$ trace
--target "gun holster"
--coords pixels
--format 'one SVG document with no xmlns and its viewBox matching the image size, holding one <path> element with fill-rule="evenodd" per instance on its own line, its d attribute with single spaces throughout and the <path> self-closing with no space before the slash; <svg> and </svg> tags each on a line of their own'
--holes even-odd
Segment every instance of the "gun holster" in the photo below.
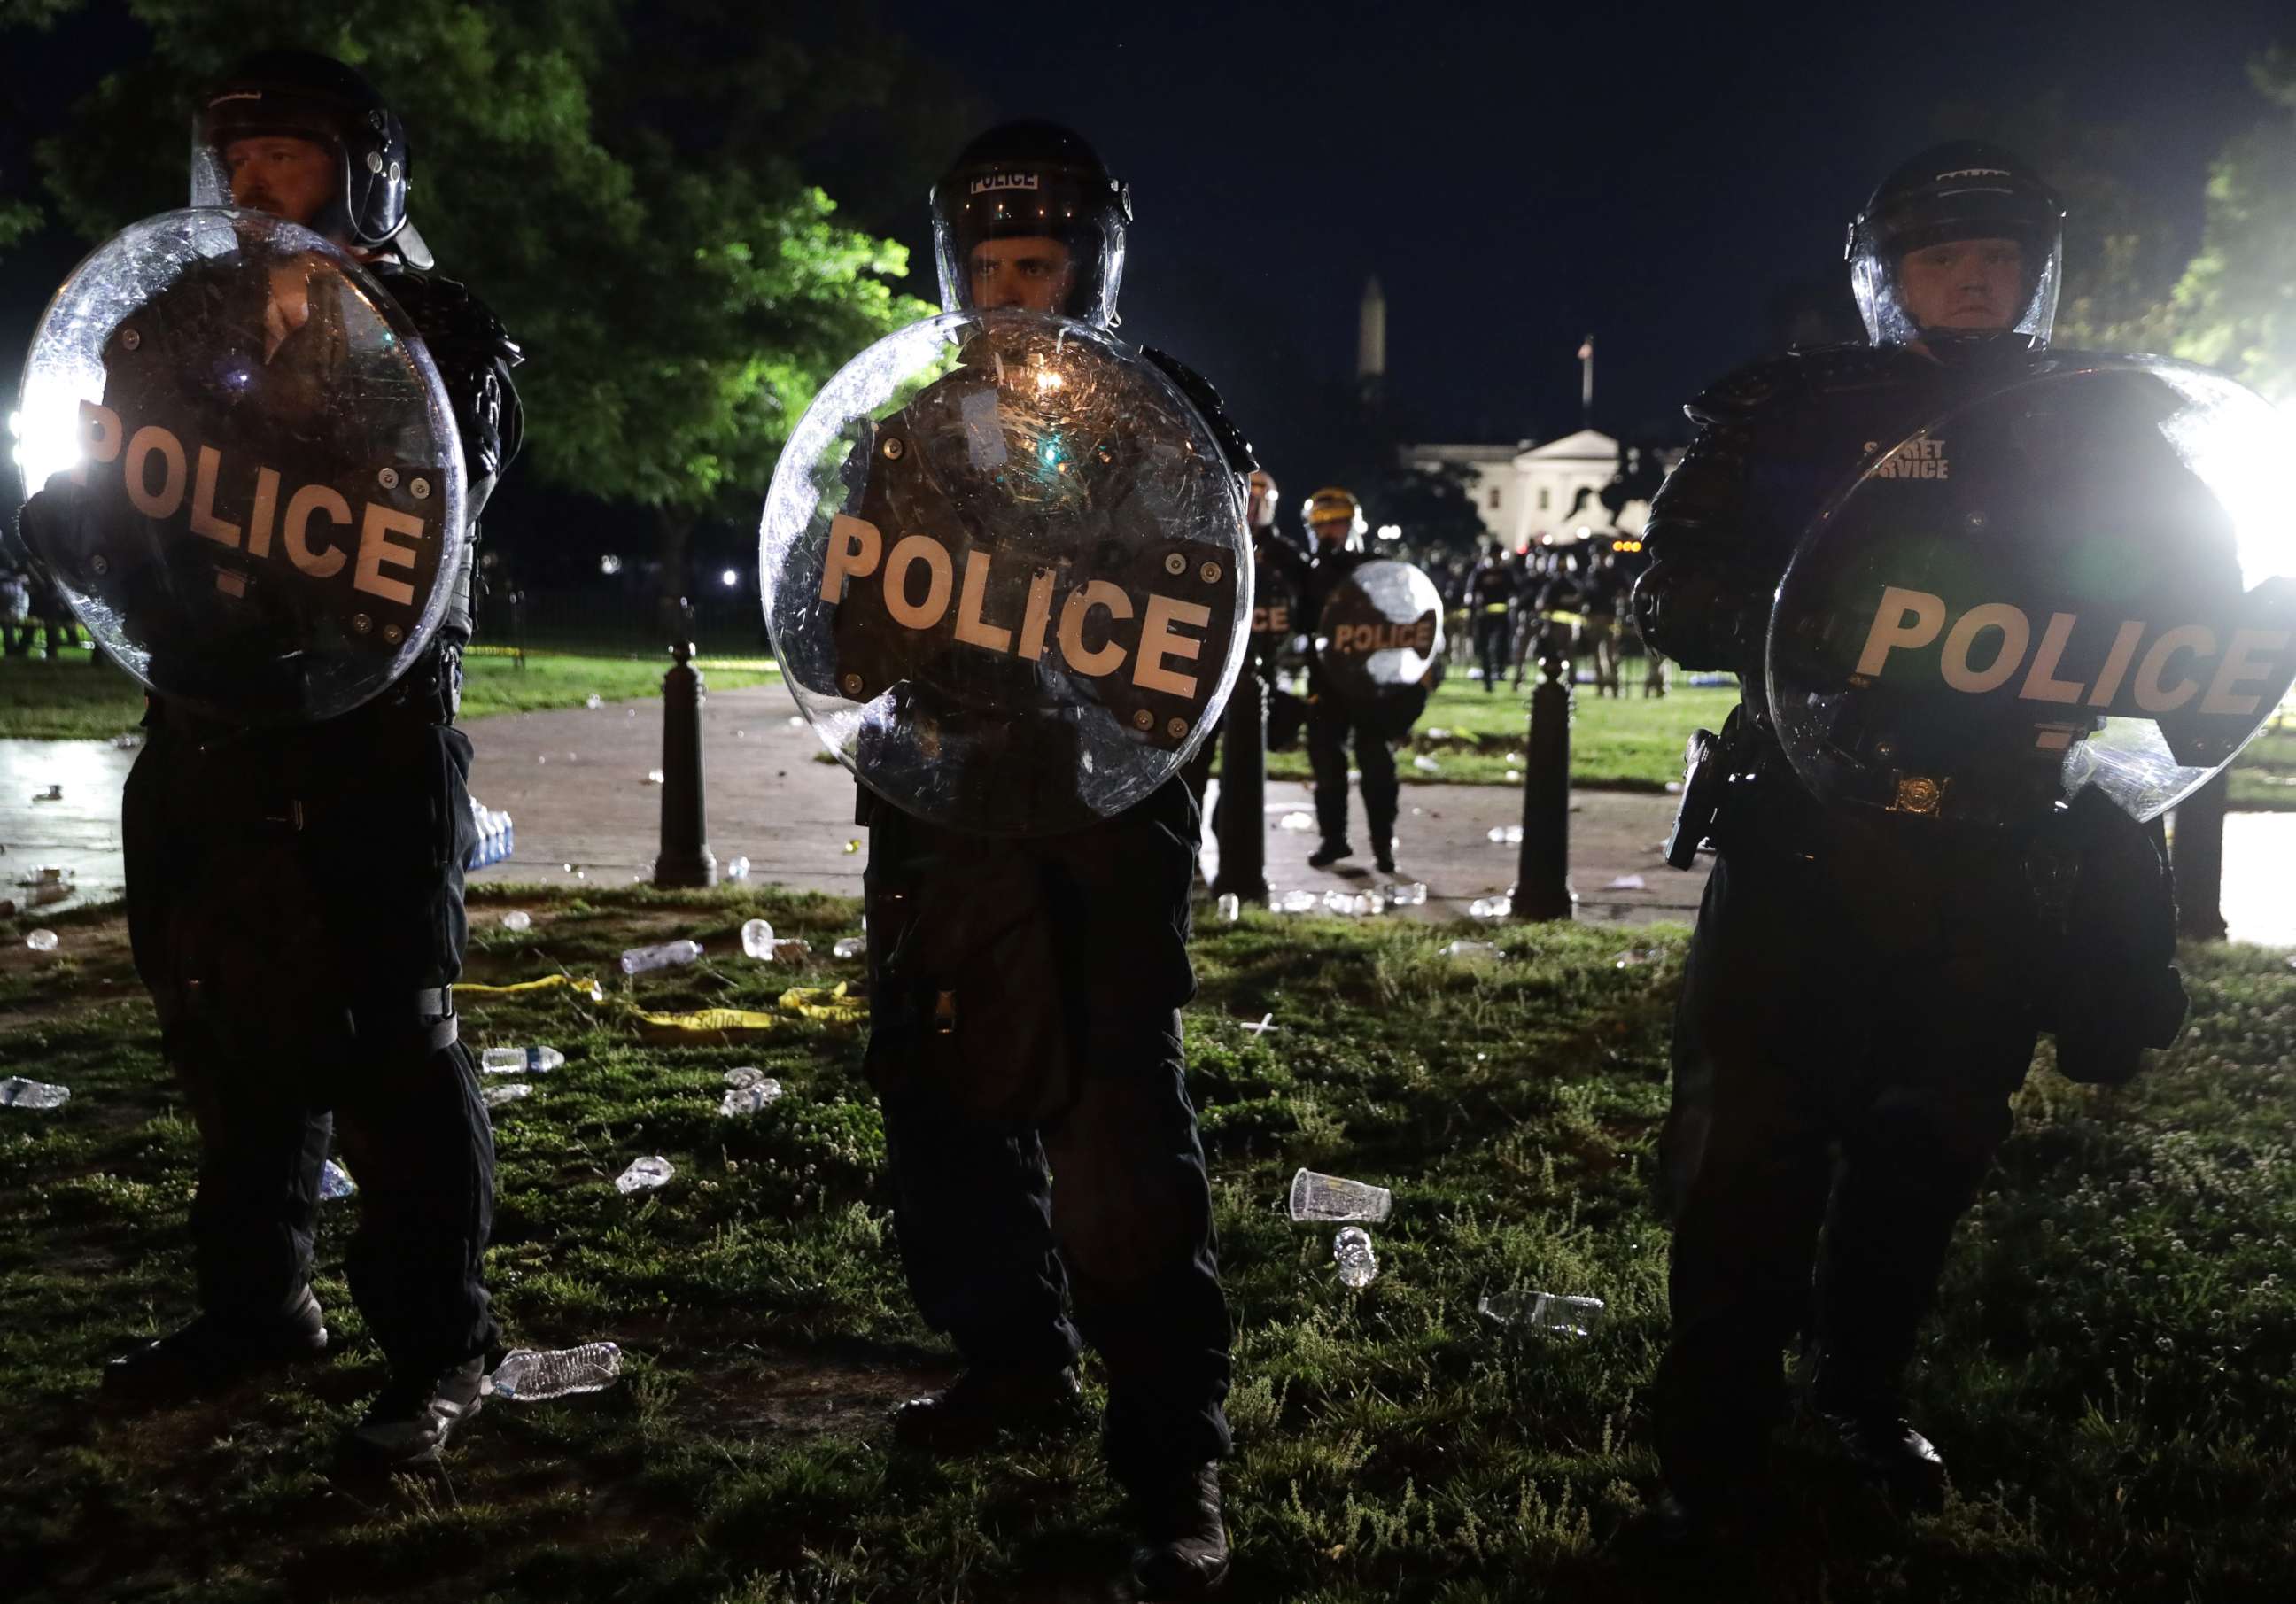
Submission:
<svg viewBox="0 0 2296 1604">
<path fill-rule="evenodd" d="M 1663 851 L 1668 864 L 1680 871 L 1693 868 L 1699 846 L 1706 839 L 1718 817 L 1727 777 L 1722 741 L 1713 732 L 1699 727 L 1687 741 L 1681 801 Z"/>
</svg>

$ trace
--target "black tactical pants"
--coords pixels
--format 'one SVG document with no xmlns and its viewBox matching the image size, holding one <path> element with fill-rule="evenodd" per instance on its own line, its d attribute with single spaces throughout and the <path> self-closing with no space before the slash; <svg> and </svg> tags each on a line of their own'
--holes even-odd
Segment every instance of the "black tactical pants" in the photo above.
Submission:
<svg viewBox="0 0 2296 1604">
<path fill-rule="evenodd" d="M 261 1322 L 290 1307 L 309 1278 L 318 1176 L 333 1133 L 358 1188 L 359 1224 L 346 1265 L 354 1298 L 390 1360 L 411 1369 L 442 1367 L 480 1353 L 496 1336 L 480 1264 L 492 1222 L 495 1155 L 472 1057 L 459 1043 L 440 1044 L 436 1002 L 459 970 L 464 935 L 462 863 L 473 839 L 465 780 L 471 749 L 458 730 L 400 719 L 202 744 L 181 722 L 156 717 L 127 785 L 123 813 L 130 921 L 137 966 L 162 1010 L 165 1052 L 188 1093 L 202 1142 L 192 1219 L 201 1310 L 227 1321 Z"/>
<path fill-rule="evenodd" d="M 939 1083 L 920 1076 L 887 1090 L 883 1101 L 901 1252 L 910 1287 L 929 1325 L 949 1335 L 971 1366 L 1049 1371 L 1070 1364 L 1088 1341 L 1106 1363 L 1110 1398 L 1104 1429 L 1109 1464 L 1119 1480 L 1130 1485 L 1225 1456 L 1230 1443 L 1223 1406 L 1230 1384 L 1228 1316 L 1218 1278 L 1209 1182 L 1183 1076 L 1179 1017 L 1174 1013 L 1098 1026 L 1086 1034 L 1071 1103 L 1040 1123 L 988 1119 L 959 1109 Z M 1063 1310 L 1063 1291 L 1073 1291 L 1074 1322 Z"/>
<path fill-rule="evenodd" d="M 1307 723 L 1307 747 L 1313 775 L 1315 801 L 1321 836 L 1329 842 L 1347 839 L 1349 813 L 1349 744 L 1351 740 L 1370 835 L 1375 847 L 1391 842 L 1399 805 L 1399 789 L 1392 749 L 1385 738 L 1365 724 L 1352 720 L 1327 692 L 1309 703 Z"/>
<path fill-rule="evenodd" d="M 1477 659 L 1480 666 L 1483 686 L 1487 692 L 1494 692 L 1507 671 L 1513 642 L 1513 631 L 1509 614 L 1503 609 L 1496 613 L 1478 610 L 1474 618 L 1473 633 Z"/>
<path fill-rule="evenodd" d="M 872 1028 L 867 1068 L 884 1109 L 898 1234 L 911 1289 L 929 1325 L 949 1335 L 970 1366 L 1057 1371 L 1090 1341 L 1106 1363 L 1111 1394 L 1104 1434 L 1111 1471 L 1130 1484 L 1224 1456 L 1229 1439 L 1223 1407 L 1230 1379 L 1228 1320 L 1217 1272 L 1209 1183 L 1184 1076 L 1178 1007 L 1193 991 L 1185 944 L 1197 811 L 1184 784 L 1173 781 L 1137 807 L 1102 826 L 1035 840 L 1006 841 L 939 829 L 878 804 L 867 808 Z"/>
<path fill-rule="evenodd" d="M 1784 1408 L 1781 1351 L 1807 1330 L 1823 1348 L 1820 1407 L 1841 1410 L 1892 1402 L 1942 1271 L 1952 1233 L 2012 1124 L 2008 1102 L 2029 1068 L 2037 1035 L 2004 970 L 1978 945 L 1958 939 L 1956 921 L 1976 912 L 1952 904 L 1849 912 L 1829 886 L 1858 886 L 1858 877 L 1727 845 L 1709 882 L 1687 967 L 1675 1034 L 1673 1102 L 1661 1140 L 1660 1195 L 1676 1224 L 1669 1281 L 1673 1327 L 1652 1400 L 1660 1462 L 1677 1489 L 1708 1494 L 1742 1475 Z M 1895 918 L 1936 933 L 1913 951 L 1882 951 L 1878 934 Z"/>
</svg>

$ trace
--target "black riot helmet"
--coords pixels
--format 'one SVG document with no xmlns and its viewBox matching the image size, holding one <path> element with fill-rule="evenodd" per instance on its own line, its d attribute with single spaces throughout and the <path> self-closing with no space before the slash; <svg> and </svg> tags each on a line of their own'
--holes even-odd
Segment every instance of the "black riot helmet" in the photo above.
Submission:
<svg viewBox="0 0 2296 1604">
<path fill-rule="evenodd" d="M 328 213 L 313 221 L 316 233 L 338 234 L 366 250 L 393 248 L 412 267 L 431 267 L 431 253 L 407 217 L 406 198 L 411 181 L 408 144 L 403 125 L 371 84 L 355 70 L 331 57 L 303 50 L 275 49 L 243 57 L 203 96 L 193 133 L 192 201 L 194 206 L 229 206 L 233 195 L 224 151 L 234 141 L 266 135 L 284 135 L 309 140 L 332 151 L 340 161 L 340 181 Z"/>
<path fill-rule="evenodd" d="M 2001 238 L 2018 241 L 2024 258 L 2019 299 L 2005 331 L 2034 347 L 2047 345 L 2061 284 L 2064 207 L 2057 195 L 2025 162 L 1998 146 L 1977 141 L 1956 141 L 1935 146 L 1905 163 L 1883 181 L 1849 226 L 1847 250 L 1855 295 L 1872 343 L 1884 345 L 1971 338 L 1970 331 L 1923 329 L 1908 308 L 1903 292 L 1902 268 L 1908 252 L 1954 241 Z"/>
<path fill-rule="evenodd" d="M 1059 311 L 1100 327 L 1114 327 L 1131 206 L 1128 188 L 1111 176 L 1090 146 L 1075 131 L 1046 120 L 1023 120 L 999 125 L 971 141 L 931 192 L 936 260 L 944 309 L 955 310 L 974 305 L 970 259 L 976 246 L 988 240 L 1048 237 L 1067 247 L 1075 277 Z"/>
</svg>

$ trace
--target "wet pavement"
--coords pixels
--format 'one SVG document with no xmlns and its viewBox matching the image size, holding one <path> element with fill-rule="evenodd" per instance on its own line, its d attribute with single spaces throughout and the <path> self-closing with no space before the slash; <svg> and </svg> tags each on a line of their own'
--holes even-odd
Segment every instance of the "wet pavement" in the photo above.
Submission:
<svg viewBox="0 0 2296 1604">
<path fill-rule="evenodd" d="M 467 725 L 477 751 L 472 790 L 486 806 L 508 812 L 515 822 L 515 855 L 472 877 L 474 880 L 625 885 L 647 878 L 659 844 L 661 788 L 647 779 L 661 764 L 661 703 L 650 700 L 484 718 Z M 784 690 L 769 684 L 710 695 L 703 710 L 709 840 L 722 869 L 746 855 L 751 880 L 851 896 L 859 893 L 865 847 L 852 819 L 853 783 L 801 724 Z M 1373 872 L 1357 804 L 1357 857 L 1320 872 L 1306 865 L 1316 832 L 1281 827 L 1285 816 L 1313 812 L 1304 783 L 1271 780 L 1267 789 L 1268 880 L 1275 891 L 1362 888 L 1392 879 L 1427 884 L 1426 918 L 1461 917 L 1471 900 L 1506 889 L 1514 879 L 1515 847 L 1489 841 L 1488 831 L 1520 822 L 1521 792 L 1508 786 L 1405 785 L 1396 877 Z M 40 864 L 71 870 L 77 903 L 120 894 L 119 790 L 135 753 L 100 741 L 0 741 L 0 897 L 29 902 L 28 880 Z M 1675 800 L 1661 795 L 1587 791 L 1574 798 L 1570 860 L 1581 918 L 1632 922 L 1693 918 L 1704 872 L 1676 872 L 1659 855 Z M 2227 820 L 2224 909 L 2236 939 L 2296 945 L 2296 814 L 2234 814 Z M 1206 873 L 1217 873 L 1217 850 L 1207 846 Z M 61 799 L 34 801 L 53 785 Z"/>
</svg>

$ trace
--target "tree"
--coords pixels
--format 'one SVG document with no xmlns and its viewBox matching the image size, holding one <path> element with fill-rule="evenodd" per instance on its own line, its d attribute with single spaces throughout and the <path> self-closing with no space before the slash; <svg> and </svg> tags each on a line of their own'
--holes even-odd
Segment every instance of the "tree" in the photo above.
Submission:
<svg viewBox="0 0 2296 1604">
<path fill-rule="evenodd" d="M 2233 372 L 2278 403 L 2296 402 L 2296 51 L 2276 46 L 2251 64 L 2251 81 L 2275 110 L 2254 128 L 2231 141 L 2211 166 L 2202 247 L 2177 284 L 2162 319 L 2173 334 L 2175 354 Z"/>
<path fill-rule="evenodd" d="M 413 211 L 447 272 L 478 287 L 534 357 L 520 378 L 529 420 L 529 470 L 562 487 L 652 510 L 658 521 L 667 593 L 682 586 L 685 543 L 696 520 L 716 510 L 752 520 L 781 445 L 805 404 L 836 366 L 881 334 L 931 309 L 895 289 L 907 267 L 905 248 L 848 227 L 788 154 L 837 118 L 891 92 L 900 55 L 879 30 L 847 25 L 830 46 L 797 38 L 768 8 L 695 0 L 645 6 L 634 0 L 345 0 L 319 8 L 294 0 L 115 0 L 151 33 L 151 54 L 109 74 L 40 150 L 45 186 L 64 222 L 90 240 L 182 201 L 184 140 L 193 91 L 257 41 L 319 48 L 357 65 L 386 90 L 414 135 Z M 77 0 L 42 0 L 51 14 Z"/>
</svg>

